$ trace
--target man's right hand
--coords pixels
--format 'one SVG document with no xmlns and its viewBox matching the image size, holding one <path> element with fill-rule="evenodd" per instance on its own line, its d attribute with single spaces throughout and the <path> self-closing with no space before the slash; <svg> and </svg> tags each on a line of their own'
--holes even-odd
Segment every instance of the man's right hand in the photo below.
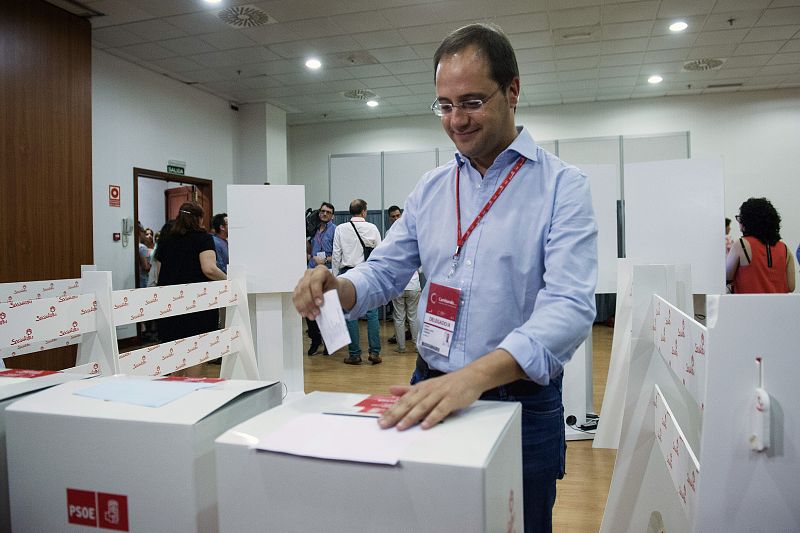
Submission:
<svg viewBox="0 0 800 533">
<path fill-rule="evenodd" d="M 324 266 L 319 265 L 314 268 L 306 270 L 304 275 L 299 281 L 294 291 L 293 298 L 293 302 L 297 310 L 302 316 L 313 320 L 319 315 L 320 307 L 324 302 L 323 293 L 333 289 L 338 289 L 340 282 L 334 277 L 329 269 Z"/>
</svg>

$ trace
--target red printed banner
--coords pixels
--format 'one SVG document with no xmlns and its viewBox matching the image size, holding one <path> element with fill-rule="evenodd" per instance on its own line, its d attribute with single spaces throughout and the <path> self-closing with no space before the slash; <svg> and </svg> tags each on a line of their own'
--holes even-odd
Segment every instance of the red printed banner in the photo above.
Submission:
<svg viewBox="0 0 800 533">
<path fill-rule="evenodd" d="M 38 370 L 16 369 L 10 369 L 8 370 L 0 371 L 0 377 L 15 378 L 36 378 L 59 373 L 56 371 Z"/>
<path fill-rule="evenodd" d="M 112 295 L 113 313 L 114 324 L 118 326 L 128 324 L 211 309 L 225 307 L 237 304 L 239 300 L 239 293 L 234 289 L 235 285 L 229 281 L 217 281 L 200 283 L 113 291 Z"/>
<path fill-rule="evenodd" d="M 381 415 L 387 411 L 399 400 L 399 396 L 385 395 L 371 395 L 355 405 L 361 408 L 358 412 Z"/>
</svg>

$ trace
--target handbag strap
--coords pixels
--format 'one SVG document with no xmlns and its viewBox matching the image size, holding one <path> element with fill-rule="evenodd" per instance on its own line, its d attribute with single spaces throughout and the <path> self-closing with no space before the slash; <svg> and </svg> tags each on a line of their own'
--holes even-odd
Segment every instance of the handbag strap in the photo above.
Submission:
<svg viewBox="0 0 800 533">
<path fill-rule="evenodd" d="M 355 233 L 358 238 L 358 239 L 361 244 L 364 254 L 366 254 L 366 247 L 363 240 L 360 235 L 354 224 L 351 219 L 350 223 L 353 228 Z"/>
</svg>

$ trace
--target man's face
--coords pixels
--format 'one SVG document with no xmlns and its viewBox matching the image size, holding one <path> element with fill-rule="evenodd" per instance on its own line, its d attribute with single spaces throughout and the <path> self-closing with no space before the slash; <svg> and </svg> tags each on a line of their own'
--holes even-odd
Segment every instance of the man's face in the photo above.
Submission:
<svg viewBox="0 0 800 533">
<path fill-rule="evenodd" d="M 399 210 L 393 210 L 395 211 L 390 211 L 388 215 L 391 222 L 393 223 L 398 220 L 401 216 L 402 212 Z"/>
<path fill-rule="evenodd" d="M 224 221 L 222 225 L 220 227 L 220 236 L 227 239 L 228 233 L 228 217 L 224 217 Z"/>
<path fill-rule="evenodd" d="M 333 210 L 329 207 L 324 205 L 319 208 L 319 218 L 322 223 L 326 223 L 330 221 L 333 217 Z"/>
<path fill-rule="evenodd" d="M 468 114 L 462 108 L 454 108 L 451 113 L 442 117 L 442 127 L 461 153 L 487 167 L 502 150 L 506 148 L 516 134 L 514 123 L 513 108 L 517 103 L 519 92 L 519 80 L 515 79 L 509 87 L 494 94 L 499 85 L 491 77 L 490 65 L 475 47 L 469 47 L 454 54 L 445 56 L 440 60 L 436 74 L 436 87 L 438 100 L 443 103 L 458 104 L 464 100 L 477 99 L 484 100 L 484 105 L 478 110 Z"/>
</svg>

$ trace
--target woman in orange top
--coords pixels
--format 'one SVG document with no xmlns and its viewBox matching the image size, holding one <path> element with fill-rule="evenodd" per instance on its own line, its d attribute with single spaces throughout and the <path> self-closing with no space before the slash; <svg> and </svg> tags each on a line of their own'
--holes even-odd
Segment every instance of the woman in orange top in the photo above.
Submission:
<svg viewBox="0 0 800 533">
<path fill-rule="evenodd" d="M 794 261 L 785 243 L 780 240 L 780 226 L 781 218 L 769 200 L 765 198 L 750 198 L 741 205 L 739 213 L 735 218 L 739 222 L 743 237 L 734 243 L 726 258 L 726 271 L 728 283 L 733 283 L 733 293 L 786 293 L 795 291 Z"/>
</svg>

